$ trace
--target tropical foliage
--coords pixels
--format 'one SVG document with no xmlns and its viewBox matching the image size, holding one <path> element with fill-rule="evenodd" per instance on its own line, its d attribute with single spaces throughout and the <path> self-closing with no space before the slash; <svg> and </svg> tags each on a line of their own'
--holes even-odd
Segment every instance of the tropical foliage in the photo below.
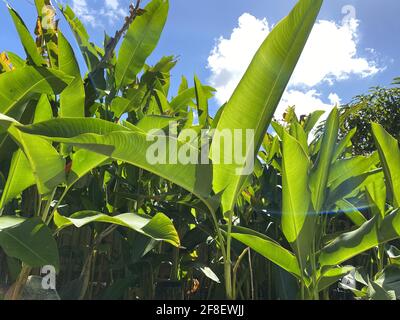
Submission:
<svg viewBox="0 0 400 320">
<path fill-rule="evenodd" d="M 59 8 L 79 45 L 80 52 L 75 52 L 55 21 L 47 21 L 48 28 L 44 27 L 42 18 L 49 1 L 35 0 L 38 16 L 34 37 L 13 7 L 8 9 L 27 56 L 22 58 L 11 52 L 2 52 L 0 62 L 0 285 L 6 288 L 3 298 L 20 299 L 29 275 L 39 275 L 41 266 L 52 265 L 57 273 L 57 291 L 62 299 L 192 299 L 196 298 L 259 299 L 333 299 L 345 296 L 339 292 L 345 290 L 358 299 L 400 298 L 399 242 L 400 234 L 400 152 L 398 141 L 376 122 L 370 126 L 375 150 L 367 155 L 354 155 L 352 142 L 358 127 L 342 135 L 340 111 L 334 108 L 318 136 L 313 134 L 322 112 L 298 118 L 293 109 L 289 109 L 284 122 L 273 121 L 273 116 L 322 6 L 322 0 L 300 0 L 287 17 L 278 23 L 262 44 L 229 101 L 212 118 L 208 106 L 215 90 L 194 78 L 193 85 L 183 77 L 177 93 L 170 92 L 170 72 L 177 62 L 175 56 L 165 56 L 153 66 L 145 62 L 157 45 L 168 16 L 168 0 L 152 0 L 146 7 L 132 6 L 123 26 L 114 36 L 105 35 L 103 47 L 94 45 L 81 21 L 68 6 Z M 177 151 L 169 146 L 185 146 L 185 129 L 192 129 L 198 134 L 192 141 L 207 142 L 212 150 L 219 150 L 212 129 L 231 131 L 250 129 L 254 131 L 254 149 L 245 149 L 245 160 L 256 159 L 253 174 L 242 174 L 245 166 L 224 161 L 224 155 L 212 151 L 209 164 L 179 163 L 151 164 L 145 154 L 162 131 L 168 138 L 168 146 L 158 156 L 173 160 Z M 198 144 L 192 143 L 188 150 L 197 158 L 201 156 Z M 79 65 L 78 54 L 84 58 L 85 68 Z"/>
</svg>

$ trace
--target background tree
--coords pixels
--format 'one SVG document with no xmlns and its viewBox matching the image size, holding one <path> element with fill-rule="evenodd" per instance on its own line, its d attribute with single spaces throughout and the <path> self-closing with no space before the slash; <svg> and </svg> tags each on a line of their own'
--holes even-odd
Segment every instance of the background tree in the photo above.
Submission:
<svg viewBox="0 0 400 320">
<path fill-rule="evenodd" d="M 348 134 L 353 128 L 358 128 L 352 139 L 352 150 L 353 154 L 369 154 L 376 149 L 373 138 L 371 128 L 371 121 L 380 124 L 393 136 L 400 141 L 400 86 L 400 78 L 396 78 L 393 83 L 394 87 L 374 87 L 370 89 L 368 93 L 356 96 L 350 103 L 340 107 L 341 112 L 340 139 Z"/>
</svg>

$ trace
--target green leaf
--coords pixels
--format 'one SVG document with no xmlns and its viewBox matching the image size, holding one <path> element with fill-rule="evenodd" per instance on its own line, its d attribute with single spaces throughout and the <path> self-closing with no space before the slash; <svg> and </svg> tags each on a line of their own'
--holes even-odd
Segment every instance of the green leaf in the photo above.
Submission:
<svg viewBox="0 0 400 320">
<path fill-rule="evenodd" d="M 246 149 L 246 159 L 249 159 L 257 153 L 270 122 L 302 52 L 322 4 L 322 0 L 301 0 L 287 17 L 280 22 L 270 33 L 255 55 L 245 74 L 224 109 L 217 126 L 217 130 L 249 129 L 254 130 L 254 147 Z M 237 175 L 237 171 L 241 171 L 246 164 L 228 164 L 222 156 L 221 164 L 213 165 L 213 185 L 215 193 L 223 191 L 222 202 L 224 212 L 232 209 L 245 180 L 246 176 Z"/>
<path fill-rule="evenodd" d="M 367 222 L 367 220 L 362 213 L 347 200 L 343 199 L 341 199 L 336 203 L 338 210 L 343 211 L 346 216 L 357 226 L 359 227 L 366 222 Z"/>
<path fill-rule="evenodd" d="M 56 119 L 34 125 L 17 127 L 24 132 L 40 135 L 54 141 L 66 143 L 98 153 L 104 156 L 132 164 L 162 177 L 188 190 L 204 200 L 211 194 L 211 165 L 191 163 L 185 164 L 169 160 L 175 158 L 182 147 L 194 154 L 197 162 L 199 154 L 199 150 L 190 144 L 185 144 L 173 137 L 169 137 L 149 134 L 136 127 L 132 130 L 122 126 L 98 119 L 76 118 Z M 152 150 L 158 154 L 156 159 Z"/>
<path fill-rule="evenodd" d="M 273 240 L 264 235 L 258 233 L 252 230 L 241 227 L 234 228 L 231 237 L 241 242 L 277 265 L 296 276 L 301 278 L 301 272 L 296 257 L 289 251 L 284 248 Z"/>
<path fill-rule="evenodd" d="M 133 81 L 142 69 L 148 56 L 153 52 L 158 42 L 167 19 L 169 4 L 167 0 L 153 0 L 144 8 L 145 12 L 143 15 L 136 17 L 132 24 L 130 26 L 121 45 L 115 70 L 116 87 L 118 88 L 125 86 Z"/>
<path fill-rule="evenodd" d="M 59 70 L 68 75 L 74 77 L 74 79 L 66 89 L 60 94 L 60 117 L 84 117 L 85 93 L 84 86 L 81 77 L 80 69 L 73 50 L 68 41 L 60 31 L 58 31 L 58 48 L 59 52 L 58 56 L 59 66 Z"/>
<path fill-rule="evenodd" d="M 170 107 L 176 112 L 183 111 L 187 111 L 187 107 L 193 103 L 193 101 L 196 97 L 196 92 L 195 88 L 185 88 L 187 89 L 182 89 L 177 96 L 172 99 L 170 103 Z M 202 90 L 207 100 L 211 98 L 212 98 L 214 90 L 212 87 L 206 86 L 202 86 Z"/>
<path fill-rule="evenodd" d="M 327 202 L 327 207 L 333 206 L 339 201 L 343 199 L 350 199 L 359 195 L 360 193 L 365 191 L 366 186 L 370 184 L 376 180 L 383 179 L 383 174 L 382 169 L 376 169 L 374 170 L 368 171 L 362 174 L 349 178 L 339 185 L 335 186 L 334 190 L 330 191 Z"/>
<path fill-rule="evenodd" d="M 205 265 L 195 264 L 195 266 L 194 267 L 200 271 L 207 277 L 213 281 L 217 283 L 220 283 L 220 281 L 218 277 L 213 271 L 212 269 Z"/>
<path fill-rule="evenodd" d="M 12 159 L 7 181 L 3 191 L 2 196 L 0 202 L 0 209 L 4 207 L 6 204 L 17 196 L 24 190 L 29 187 L 35 184 L 35 178 L 34 176 L 28 160 L 22 151 L 23 150 L 17 150 L 14 154 Z"/>
<path fill-rule="evenodd" d="M 60 10 L 67 21 L 77 41 L 85 61 L 88 68 L 91 71 L 96 67 L 99 62 L 98 53 L 94 45 L 89 40 L 89 36 L 84 26 L 69 6 L 68 5 L 64 8 L 60 5 Z"/>
<path fill-rule="evenodd" d="M 195 76 L 194 80 L 195 86 L 196 104 L 198 113 L 199 123 L 200 126 L 204 126 L 208 124 L 208 119 L 209 115 L 208 110 L 208 100 L 206 94 L 207 93 L 203 90 L 203 86 L 197 76 Z"/>
<path fill-rule="evenodd" d="M 351 140 L 354 136 L 357 131 L 357 128 L 353 128 L 336 146 L 334 154 L 332 158 L 332 163 L 334 163 L 343 153 L 346 149 L 348 147 L 351 145 Z"/>
<path fill-rule="evenodd" d="M 323 208 L 326 198 L 328 179 L 332 161 L 332 157 L 336 146 L 337 136 L 338 138 L 339 120 L 338 109 L 334 108 L 328 117 L 323 135 L 321 148 L 319 152 L 317 161 L 311 173 L 309 185 L 311 192 L 311 197 L 315 212 L 319 213 Z"/>
<path fill-rule="evenodd" d="M 309 230 L 311 224 L 312 214 L 309 214 L 311 199 L 311 195 L 308 186 L 308 178 L 310 166 L 310 160 L 299 142 L 287 133 L 284 132 L 282 149 L 283 153 L 282 162 L 282 217 L 281 221 L 282 225 L 282 230 L 287 240 L 292 246 L 303 267 L 310 249 L 313 232 Z"/>
<path fill-rule="evenodd" d="M 37 104 L 33 121 L 33 123 L 49 120 L 53 118 L 53 114 L 51 105 L 47 95 L 43 94 L 40 98 Z"/>
<path fill-rule="evenodd" d="M 309 135 L 320 118 L 325 112 L 325 111 L 320 110 L 316 110 L 308 116 L 305 122 L 304 127 L 304 131 L 305 131 L 307 135 Z"/>
<path fill-rule="evenodd" d="M 0 245 L 8 256 L 16 258 L 22 261 L 31 267 L 41 267 L 45 265 L 53 265 L 57 271 L 59 268 L 59 259 L 57 245 L 55 240 L 52 235 L 51 230 L 38 218 L 31 218 L 11 228 L 3 229 L 0 232 Z M 5 217 L 0 217 L 0 225 L 2 220 Z"/>
<path fill-rule="evenodd" d="M 321 266 L 337 265 L 353 257 L 374 247 L 400 237 L 400 213 L 398 209 L 389 215 L 388 214 L 382 222 L 379 216 L 375 216 L 370 220 L 366 222 L 359 228 L 353 231 L 343 234 L 322 249 L 319 258 L 319 262 Z"/>
<path fill-rule="evenodd" d="M 80 149 L 71 156 L 72 160 L 71 172 L 68 175 L 67 182 L 67 186 L 70 187 L 82 177 L 93 169 L 103 164 L 110 157 L 93 152 L 84 149 Z"/>
<path fill-rule="evenodd" d="M 167 98 L 163 91 L 155 89 L 154 91 L 156 95 L 157 101 L 162 112 L 164 114 L 168 113 L 172 111 Z"/>
<path fill-rule="evenodd" d="M 329 174 L 328 185 L 332 191 L 340 186 L 345 181 L 358 176 L 362 175 L 373 168 L 374 165 L 378 164 L 379 158 L 376 152 L 369 156 L 357 156 L 349 158 L 341 159 L 334 162 L 331 167 Z"/>
<path fill-rule="evenodd" d="M 307 183 L 310 166 L 310 160 L 302 147 L 298 141 L 287 133 L 285 131 L 282 146 L 282 163 L 283 167 L 282 174 L 282 209 L 283 213 L 282 220 L 284 232 L 289 242 L 293 242 L 296 238 L 303 226 L 306 216 L 309 211 L 310 199 L 310 194 Z M 296 162 L 292 160 L 296 158 Z"/>
<path fill-rule="evenodd" d="M 0 92 L 2 93 L 0 96 L 0 113 L 9 114 L 13 109 L 15 107 L 31 98 L 33 94 L 59 94 L 72 80 L 72 78 L 56 70 L 39 67 L 26 66 L 0 75 Z"/>
<path fill-rule="evenodd" d="M 330 268 L 321 275 L 321 276 L 318 280 L 318 290 L 319 292 L 328 288 L 337 282 L 349 273 L 355 269 L 353 266 L 346 266 L 344 267 L 336 267 Z"/>
<path fill-rule="evenodd" d="M 58 228 L 63 228 L 72 225 L 79 228 L 93 222 L 100 222 L 113 224 L 123 226 L 148 236 L 156 240 L 165 241 L 177 247 L 181 246 L 178 234 L 171 220 L 163 213 L 157 213 L 154 217 L 142 216 L 131 213 L 127 213 L 115 216 L 110 216 L 97 212 L 87 211 L 83 211 L 74 214 L 69 217 L 62 216 L 56 212 L 54 217 L 54 221 Z"/>
<path fill-rule="evenodd" d="M 39 17 L 41 18 L 42 17 L 42 13 L 43 7 L 44 6 L 49 4 L 49 0 L 36 0 L 34 1 L 35 3 L 36 9 Z"/>
<path fill-rule="evenodd" d="M 385 180 L 383 179 L 376 179 L 366 186 L 366 192 L 370 207 L 370 208 L 373 213 L 374 214 L 379 214 L 383 219 L 385 215 L 386 201 L 386 189 Z"/>
<path fill-rule="evenodd" d="M 307 140 L 307 136 L 302 126 L 296 121 L 297 122 L 293 122 L 290 127 L 289 130 L 290 135 L 296 139 L 300 144 L 306 154 L 309 155 L 309 150 Z"/>
<path fill-rule="evenodd" d="M 24 133 L 17 129 L 18 122 L 11 118 L 0 114 L 0 126 L 6 127 L 13 139 L 23 151 L 30 165 L 36 181 L 40 195 L 46 195 L 52 192 L 56 186 L 65 181 L 65 161 L 54 148 L 50 142 L 40 137 Z"/>
<path fill-rule="evenodd" d="M 400 266 L 396 265 L 388 265 L 381 272 L 377 278 L 375 282 L 377 284 L 383 288 L 385 290 L 394 292 L 396 297 L 400 299 Z"/>
<path fill-rule="evenodd" d="M 400 250 L 396 247 L 392 245 L 388 245 L 386 249 L 386 252 L 389 259 L 390 264 L 396 265 L 400 266 Z"/>
<path fill-rule="evenodd" d="M 371 281 L 368 286 L 368 297 L 372 300 L 396 300 L 396 297 L 394 292 L 392 291 L 388 291 L 381 287 L 378 283 Z"/>
<path fill-rule="evenodd" d="M 46 65 L 46 62 L 39 53 L 38 49 L 35 42 L 25 24 L 22 19 L 15 10 L 8 6 L 8 9 L 13 21 L 19 36 L 22 44 L 27 55 L 28 61 L 32 64 L 38 66 Z"/>
<path fill-rule="evenodd" d="M 7 55 L 11 61 L 13 67 L 18 68 L 24 67 L 26 64 L 26 62 L 20 57 L 16 54 L 12 52 L 8 51 L 6 51 Z"/>
<path fill-rule="evenodd" d="M 121 116 L 125 113 L 130 111 L 130 109 L 135 107 L 135 106 L 132 102 L 132 100 L 122 97 L 115 97 L 112 101 L 110 106 L 110 110 L 113 112 L 115 117 L 117 118 L 121 118 Z"/>
<path fill-rule="evenodd" d="M 377 147 L 384 172 L 387 186 L 387 190 L 391 193 L 391 196 L 394 207 L 400 207 L 400 151 L 398 141 L 387 132 L 380 124 L 372 123 L 372 130 L 375 142 Z"/>
<path fill-rule="evenodd" d="M 171 122 L 179 120 L 177 118 L 169 117 L 170 116 L 150 115 L 145 115 L 135 126 L 145 132 L 150 132 L 151 130 L 155 130 L 164 129 L 168 128 L 171 123 Z"/>
<path fill-rule="evenodd" d="M 6 229 L 19 225 L 25 221 L 27 219 L 23 218 L 14 216 L 1 216 L 0 219 L 0 232 L 1 232 Z"/>
</svg>

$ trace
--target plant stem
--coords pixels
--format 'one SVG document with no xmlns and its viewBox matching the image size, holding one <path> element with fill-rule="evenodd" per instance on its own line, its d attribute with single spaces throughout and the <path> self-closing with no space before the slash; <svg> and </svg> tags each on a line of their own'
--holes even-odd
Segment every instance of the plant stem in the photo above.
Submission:
<svg viewBox="0 0 400 320">
<path fill-rule="evenodd" d="M 49 225 L 54 215 L 54 214 L 57 210 L 59 206 L 62 202 L 64 198 L 69 190 L 70 186 L 68 188 L 67 186 L 61 195 L 59 199 L 55 205 L 53 209 L 47 219 L 46 224 Z"/>
<path fill-rule="evenodd" d="M 249 268 L 250 276 L 251 294 L 251 299 L 254 300 L 255 298 L 254 282 L 253 271 L 252 263 L 251 252 L 250 248 L 249 247 L 248 258 Z"/>
<path fill-rule="evenodd" d="M 50 198 L 46 201 L 46 205 L 42 213 L 42 220 L 47 224 L 49 223 L 46 223 L 47 219 L 51 206 L 51 204 L 54 198 L 57 188 L 54 188 L 54 189 L 49 197 Z"/>
<path fill-rule="evenodd" d="M 31 272 L 32 268 L 26 265 L 23 265 L 20 273 L 16 282 L 15 283 L 11 293 L 10 298 L 12 300 L 19 300 L 24 286 Z"/>
<path fill-rule="evenodd" d="M 229 246 L 227 245 L 227 247 L 225 251 L 224 238 L 220 229 L 214 208 L 204 199 L 201 200 L 205 203 L 209 210 L 211 214 L 215 229 L 216 229 L 217 237 L 224 262 L 224 267 L 225 285 L 226 293 L 228 300 L 232 296 L 231 283 L 232 283 L 231 278 L 231 276 L 230 253 L 228 258 L 227 254 L 228 248 L 229 247 L 229 252 L 230 250 L 230 243 Z M 229 220 L 228 223 L 228 232 L 230 235 L 231 227 L 231 223 L 229 228 Z M 228 235 L 227 239 L 227 243 L 228 243 L 228 238 L 231 238 Z M 228 281 L 229 279 L 229 283 L 228 285 Z M 231 214 L 230 217 L 232 218 Z"/>
<path fill-rule="evenodd" d="M 240 264 L 247 252 L 248 253 L 250 249 L 248 246 L 247 248 L 243 250 L 243 251 L 238 258 L 233 269 L 233 276 L 232 289 L 232 293 L 233 299 L 236 299 L 237 295 L 236 290 L 236 284 L 237 272 Z"/>
<path fill-rule="evenodd" d="M 234 296 L 232 284 L 231 255 L 231 236 L 232 226 L 233 212 L 231 209 L 228 214 L 228 227 L 226 245 L 226 258 L 224 261 L 225 284 L 226 293 L 227 297 L 229 300 L 233 300 L 235 298 Z"/>
</svg>

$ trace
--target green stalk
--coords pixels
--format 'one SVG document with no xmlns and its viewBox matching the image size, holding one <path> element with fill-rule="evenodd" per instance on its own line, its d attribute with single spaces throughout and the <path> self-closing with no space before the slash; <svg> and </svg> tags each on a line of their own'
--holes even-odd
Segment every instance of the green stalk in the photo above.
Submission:
<svg viewBox="0 0 400 320">
<path fill-rule="evenodd" d="M 231 210 L 229 211 L 228 222 L 227 238 L 226 243 L 226 259 L 224 259 L 224 264 L 225 284 L 226 294 L 228 299 L 231 300 L 235 299 L 232 283 L 231 257 L 231 242 L 232 238 L 231 237 L 232 227 L 233 211 Z"/>
<path fill-rule="evenodd" d="M 32 270 L 32 268 L 26 265 L 23 265 L 20 273 L 17 280 L 14 285 L 11 292 L 10 296 L 10 300 L 19 300 L 21 296 L 23 289 L 24 285 L 25 285 Z"/>
<path fill-rule="evenodd" d="M 224 238 L 220 229 L 214 208 L 206 201 L 202 199 L 204 203 L 205 203 L 211 214 L 214 226 L 216 230 L 217 236 L 217 241 L 218 241 L 222 256 L 223 256 L 224 264 L 225 286 L 227 298 L 232 300 L 232 286 L 231 275 L 230 254 L 231 227 L 232 225 L 232 213 L 230 213 L 230 217 L 228 223 L 228 227 L 227 246 L 225 250 Z M 229 256 L 226 254 L 229 250 Z"/>
<path fill-rule="evenodd" d="M 57 188 L 54 188 L 54 189 L 49 197 L 50 198 L 46 201 L 46 205 L 42 213 L 42 219 L 46 224 L 47 217 L 49 213 L 52 201 L 53 201 Z"/>
<path fill-rule="evenodd" d="M 53 209 L 47 219 L 46 224 L 49 225 L 54 215 L 54 214 L 57 210 L 59 206 L 62 202 L 64 198 L 69 190 L 71 186 L 68 187 L 67 186 L 61 195 L 59 199 L 55 205 Z"/>
<path fill-rule="evenodd" d="M 248 246 L 247 248 L 243 250 L 243 251 L 238 258 L 233 269 L 233 276 L 232 291 L 233 299 L 236 299 L 237 297 L 236 287 L 237 272 L 240 264 L 247 252 L 248 254 L 250 249 Z"/>
</svg>

